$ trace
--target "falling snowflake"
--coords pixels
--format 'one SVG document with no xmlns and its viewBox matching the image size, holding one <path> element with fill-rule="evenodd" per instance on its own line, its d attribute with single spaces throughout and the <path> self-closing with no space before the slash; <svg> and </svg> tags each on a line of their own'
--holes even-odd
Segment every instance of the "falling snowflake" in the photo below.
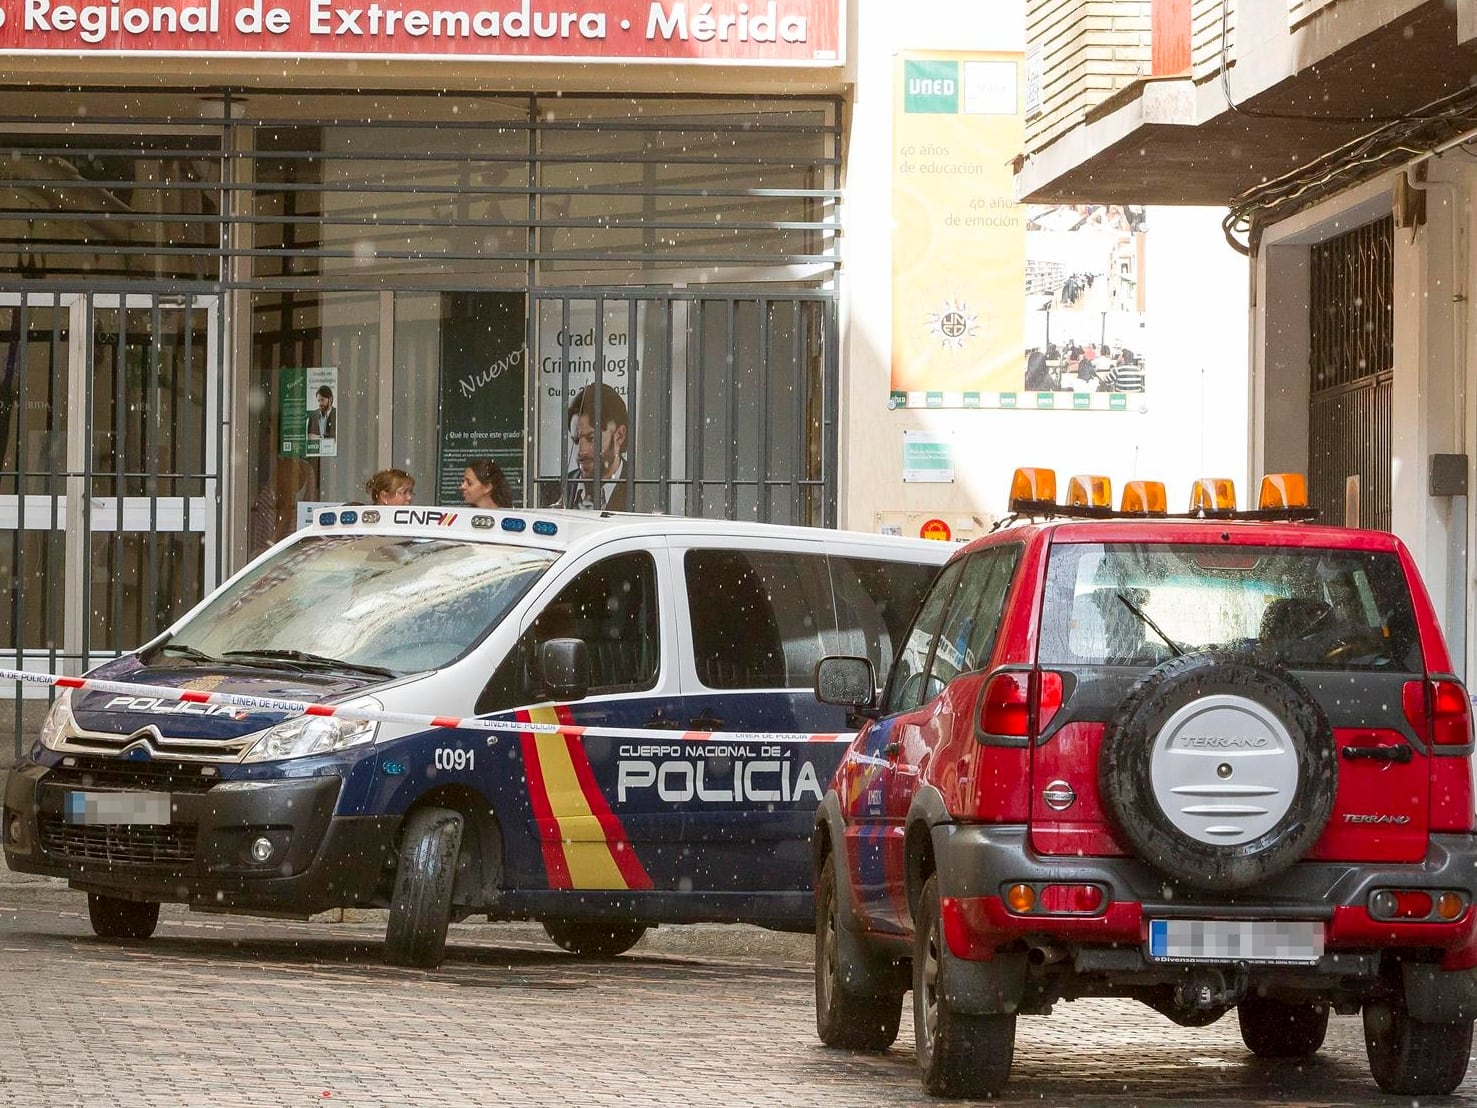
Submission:
<svg viewBox="0 0 1477 1108">
<path fill-rule="evenodd" d="M 925 322 L 928 333 L 939 337 L 942 346 L 947 349 L 961 349 L 966 340 L 979 334 L 979 319 L 962 301 L 946 300 L 941 310 L 928 316 Z"/>
</svg>

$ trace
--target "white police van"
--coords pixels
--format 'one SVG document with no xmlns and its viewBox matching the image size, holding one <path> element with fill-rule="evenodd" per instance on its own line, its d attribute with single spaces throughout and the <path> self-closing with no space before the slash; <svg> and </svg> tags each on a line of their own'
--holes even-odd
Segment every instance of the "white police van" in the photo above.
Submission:
<svg viewBox="0 0 1477 1108">
<path fill-rule="evenodd" d="M 915 604 L 951 548 L 942 543 L 798 527 L 585 512 L 343 507 L 320 512 L 314 524 L 264 553 L 155 641 L 102 667 L 59 695 L 36 740 L 8 777 L 3 823 L 5 859 L 13 870 L 55 875 L 88 892 L 92 927 L 102 937 L 149 937 L 163 901 L 201 909 L 303 916 L 346 905 L 389 908 L 386 955 L 393 964 L 433 966 L 442 959 L 448 922 L 471 916 L 539 920 L 562 948 L 596 957 L 620 954 L 656 923 L 730 920 L 801 931 L 813 927 L 809 840 L 814 811 L 846 746 L 844 712 L 814 700 L 811 671 L 824 655 L 861 654 L 886 673 Z"/>
</svg>

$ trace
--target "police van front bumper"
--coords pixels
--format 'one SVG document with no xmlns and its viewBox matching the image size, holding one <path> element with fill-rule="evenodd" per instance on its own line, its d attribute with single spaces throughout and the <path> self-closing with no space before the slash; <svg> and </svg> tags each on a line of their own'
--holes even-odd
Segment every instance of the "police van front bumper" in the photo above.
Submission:
<svg viewBox="0 0 1477 1108">
<path fill-rule="evenodd" d="M 7 865 L 13 870 L 66 878 L 73 887 L 131 899 L 188 904 L 193 907 L 305 915 L 335 907 L 372 903 L 392 853 L 398 818 L 334 816 L 343 780 L 333 775 L 254 782 L 218 782 L 197 791 L 119 789 L 50 777 L 48 767 L 22 762 L 7 776 L 1 829 Z"/>
</svg>

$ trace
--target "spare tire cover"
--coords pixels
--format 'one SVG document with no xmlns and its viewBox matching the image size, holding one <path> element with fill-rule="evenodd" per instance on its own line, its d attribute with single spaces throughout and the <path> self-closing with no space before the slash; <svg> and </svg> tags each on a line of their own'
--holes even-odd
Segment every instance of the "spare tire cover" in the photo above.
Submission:
<svg viewBox="0 0 1477 1108">
<path fill-rule="evenodd" d="M 1337 788 L 1337 754 L 1328 718 L 1305 687 L 1287 671 L 1254 662 L 1241 653 L 1201 652 L 1166 661 L 1139 680 L 1108 722 L 1099 755 L 1099 790 L 1103 805 L 1124 843 L 1146 862 L 1176 882 L 1206 891 L 1248 888 L 1289 867 L 1316 843 L 1331 815 Z"/>
</svg>

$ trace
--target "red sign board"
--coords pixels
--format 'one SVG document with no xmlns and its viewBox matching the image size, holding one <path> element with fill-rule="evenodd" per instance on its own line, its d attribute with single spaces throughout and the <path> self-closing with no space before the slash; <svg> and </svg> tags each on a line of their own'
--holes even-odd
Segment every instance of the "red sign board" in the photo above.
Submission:
<svg viewBox="0 0 1477 1108">
<path fill-rule="evenodd" d="M 670 62 L 831 67 L 842 63 L 842 0 L 311 0 L 0 0 L 0 54 L 167 54 L 257 56 L 423 57 Z"/>
<path fill-rule="evenodd" d="M 948 541 L 952 535 L 951 529 L 946 521 L 934 518 L 923 523 L 920 528 L 920 536 L 925 539 Z"/>
</svg>

